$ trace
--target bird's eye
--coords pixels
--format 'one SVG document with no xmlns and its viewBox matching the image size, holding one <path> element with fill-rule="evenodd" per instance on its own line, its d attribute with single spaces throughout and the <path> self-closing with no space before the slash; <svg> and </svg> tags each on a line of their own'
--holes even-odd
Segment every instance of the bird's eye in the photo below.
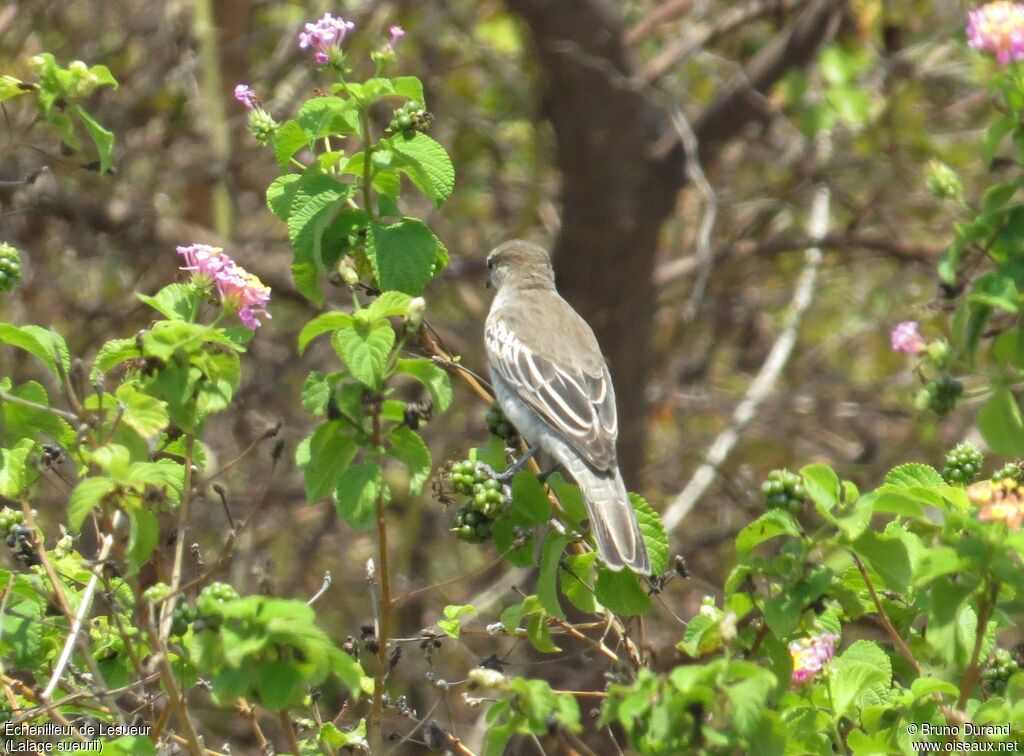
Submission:
<svg viewBox="0 0 1024 756">
<path fill-rule="evenodd" d="M 486 264 L 489 270 L 493 270 L 494 268 L 494 263 L 493 259 L 488 259 Z"/>
</svg>

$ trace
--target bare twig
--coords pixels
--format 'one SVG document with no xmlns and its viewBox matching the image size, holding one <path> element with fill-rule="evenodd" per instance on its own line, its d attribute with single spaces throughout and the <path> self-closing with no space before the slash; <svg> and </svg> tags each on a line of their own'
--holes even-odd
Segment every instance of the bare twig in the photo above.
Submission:
<svg viewBox="0 0 1024 756">
<path fill-rule="evenodd" d="M 696 240 L 696 251 L 693 257 L 694 263 L 697 267 L 697 276 L 683 311 L 683 319 L 692 321 L 697 313 L 713 268 L 715 259 L 714 251 L 711 245 L 711 237 L 717 217 L 718 202 L 714 191 L 704 173 L 700 160 L 697 139 L 690 124 L 680 108 L 676 107 L 672 115 L 672 122 L 684 147 L 686 155 L 684 162 L 686 175 L 701 195 L 705 205 Z"/>
<path fill-rule="evenodd" d="M 892 623 L 882 605 L 868 573 L 865 567 L 857 554 L 851 551 L 852 557 L 867 587 L 880 622 L 894 644 L 919 677 L 922 673 L 921 667 Z"/>
<path fill-rule="evenodd" d="M 47 702 L 51 699 L 53 693 L 69 661 L 83 624 L 88 613 L 107 558 L 114 543 L 113 532 L 117 529 L 123 514 L 118 510 L 114 515 L 111 525 L 111 533 L 106 534 L 102 539 L 96 562 L 93 566 L 92 575 L 81 597 L 76 615 L 56 666 L 47 685 L 42 694 L 42 699 Z"/>
<path fill-rule="evenodd" d="M 331 585 L 333 580 L 331 572 L 328 570 L 325 572 L 322 584 L 319 590 L 307 601 L 307 605 L 311 606 L 328 591 Z"/>
<path fill-rule="evenodd" d="M 755 379 L 750 385 L 743 399 L 734 411 L 731 425 L 720 433 L 710 448 L 703 463 L 696 471 L 688 483 L 663 514 L 664 525 L 670 534 L 678 526 L 703 495 L 717 475 L 717 471 L 729 456 L 762 403 L 772 391 L 794 348 L 801 319 L 812 301 L 822 254 L 820 247 L 815 246 L 806 250 L 804 266 L 798 278 L 790 310 L 784 327 Z M 830 192 L 828 186 L 823 183 L 817 186 L 812 203 L 808 232 L 815 237 L 824 236 L 829 222 Z M 818 146 L 820 158 L 827 156 L 829 149 L 827 138 L 823 136 Z"/>
</svg>

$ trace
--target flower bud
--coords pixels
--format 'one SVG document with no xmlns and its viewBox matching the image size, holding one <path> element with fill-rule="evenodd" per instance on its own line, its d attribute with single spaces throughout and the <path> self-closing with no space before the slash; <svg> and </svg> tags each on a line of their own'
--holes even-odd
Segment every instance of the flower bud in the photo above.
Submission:
<svg viewBox="0 0 1024 756">
<path fill-rule="evenodd" d="M 339 275 L 346 285 L 351 286 L 355 286 L 359 281 L 359 275 L 356 269 L 354 260 L 349 256 L 345 256 L 338 262 L 337 269 Z"/>
<path fill-rule="evenodd" d="M 960 201 L 963 197 L 963 186 L 957 174 L 947 165 L 934 159 L 929 162 L 926 177 L 926 185 L 930 193 L 937 199 L 949 199 Z"/>
<path fill-rule="evenodd" d="M 417 331 L 421 326 L 426 304 L 425 300 L 421 297 L 415 297 L 409 301 L 404 319 L 410 331 Z"/>
<path fill-rule="evenodd" d="M 480 687 L 487 688 L 503 689 L 506 685 L 506 679 L 504 674 L 496 670 L 480 667 L 476 667 L 471 670 L 468 675 L 469 681 L 473 684 Z"/>
<path fill-rule="evenodd" d="M 277 123 L 269 113 L 261 108 L 258 108 L 250 111 L 248 121 L 248 128 L 256 140 L 262 144 L 268 143 L 274 136 L 278 127 Z"/>
</svg>

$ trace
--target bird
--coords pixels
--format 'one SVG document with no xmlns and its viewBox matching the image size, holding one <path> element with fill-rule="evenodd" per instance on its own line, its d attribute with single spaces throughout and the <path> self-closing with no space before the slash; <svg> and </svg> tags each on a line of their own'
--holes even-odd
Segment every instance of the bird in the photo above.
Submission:
<svg viewBox="0 0 1024 756">
<path fill-rule="evenodd" d="M 611 570 L 618 571 L 626 567 L 646 576 L 652 571 L 649 556 L 617 462 L 618 423 L 613 383 L 604 357 L 591 327 L 556 290 L 550 256 L 544 247 L 524 240 L 510 240 L 495 247 L 488 256 L 489 285 L 497 290 L 484 326 L 484 343 L 496 398 L 505 415 L 529 444 L 528 452 L 505 472 L 519 470 L 528 458 L 542 448 L 567 471 L 581 489 L 600 556 Z"/>
</svg>

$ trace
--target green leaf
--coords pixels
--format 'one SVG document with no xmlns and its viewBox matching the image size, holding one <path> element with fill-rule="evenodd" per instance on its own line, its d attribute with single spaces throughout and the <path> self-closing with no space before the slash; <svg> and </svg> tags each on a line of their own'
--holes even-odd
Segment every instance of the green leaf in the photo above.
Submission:
<svg viewBox="0 0 1024 756">
<path fill-rule="evenodd" d="M 795 630 L 801 616 L 811 603 L 817 601 L 829 588 L 832 578 L 831 570 L 820 566 L 805 579 L 800 580 L 794 585 L 788 586 L 787 590 L 778 592 L 766 600 L 764 610 L 765 621 L 771 631 L 778 637 L 785 637 Z"/>
<path fill-rule="evenodd" d="M 425 102 L 422 83 L 419 78 L 412 76 L 401 76 L 391 79 L 395 95 L 403 96 L 421 106 L 425 106 Z"/>
<path fill-rule="evenodd" d="M 308 439 L 308 445 L 299 447 L 296 452 L 297 462 L 304 472 L 306 495 L 308 503 L 315 503 L 328 495 L 338 483 L 340 478 L 354 458 L 358 448 L 354 441 L 342 432 L 343 427 L 340 421 L 329 421 L 320 425 Z"/>
<path fill-rule="evenodd" d="M 435 413 L 443 413 L 448 409 L 452 400 L 452 392 L 450 378 L 446 371 L 425 358 L 400 358 L 397 362 L 396 370 L 414 378 L 424 385 L 428 390 L 432 399 Z"/>
<path fill-rule="evenodd" d="M 128 574 L 132 575 L 136 574 L 140 566 L 148 560 L 159 542 L 159 523 L 156 515 L 149 510 L 140 508 L 130 512 L 130 528 L 128 548 L 128 555 L 131 568 Z"/>
<path fill-rule="evenodd" d="M 858 640 L 834 659 L 832 672 L 828 677 L 828 683 L 836 716 L 848 715 L 852 710 L 886 701 L 892 681 L 892 665 L 888 656 L 874 641 Z"/>
<path fill-rule="evenodd" d="M 384 291 L 378 297 L 367 309 L 367 315 L 372 319 L 378 319 L 390 317 L 401 316 L 406 313 L 411 297 L 408 295 L 398 291 Z"/>
<path fill-rule="evenodd" d="M 561 619 L 565 619 L 565 614 L 561 608 L 558 598 L 557 589 L 557 579 L 559 571 L 561 556 L 565 548 L 572 540 L 571 536 L 551 530 L 544 541 L 536 587 L 538 599 L 548 614 Z"/>
<path fill-rule="evenodd" d="M 514 476 L 511 484 L 512 496 L 512 510 L 521 515 L 525 522 L 532 525 L 545 524 L 551 515 L 551 503 L 543 487 L 535 475 L 525 471 L 520 471 Z"/>
<path fill-rule="evenodd" d="M 402 462 L 409 470 L 409 492 L 411 496 L 416 496 L 422 491 L 423 485 L 429 477 L 432 467 L 432 460 L 429 450 L 418 433 L 406 427 L 398 427 L 390 434 L 389 439 L 392 445 L 387 454 Z"/>
<path fill-rule="evenodd" d="M 445 634 L 454 639 L 458 639 L 460 636 L 461 628 L 460 617 L 476 614 L 476 609 L 471 605 L 447 605 L 443 611 L 445 619 L 439 620 L 437 624 Z"/>
<path fill-rule="evenodd" d="M 5 323 L 0 323 L 0 343 L 5 343 L 28 352 L 40 359 L 55 376 L 59 378 L 61 374 L 58 365 L 62 367 L 65 374 L 70 370 L 70 358 L 65 342 L 56 332 L 47 330 L 39 326 L 31 325 L 19 327 Z"/>
<path fill-rule="evenodd" d="M 588 613 L 596 613 L 601 610 L 594 594 L 592 568 L 597 558 L 596 552 L 589 552 L 582 554 L 566 555 L 565 562 L 568 568 L 559 571 L 562 592 L 578 610 Z"/>
<path fill-rule="evenodd" d="M 898 466 L 889 471 L 885 478 L 884 484 L 900 488 L 911 488 L 921 486 L 943 485 L 945 482 L 940 473 L 929 465 L 918 463 L 906 463 Z"/>
<path fill-rule="evenodd" d="M 35 444 L 31 439 L 22 439 L 12 449 L 0 448 L 0 495 L 12 499 L 18 499 L 20 495 L 27 486 L 28 482 L 26 473 L 28 456 Z"/>
<path fill-rule="evenodd" d="M 986 131 L 981 146 L 981 156 L 986 166 L 991 163 L 1004 137 L 1015 128 L 1018 122 L 1017 116 L 1006 115 L 993 121 Z"/>
<path fill-rule="evenodd" d="M 313 148 L 317 140 L 328 136 L 353 134 L 359 132 L 358 105 L 355 101 L 332 96 L 314 98 L 306 101 L 300 109 L 295 119 L 303 132 L 308 147 Z"/>
<path fill-rule="evenodd" d="M 371 260 L 378 283 L 383 290 L 397 290 L 413 296 L 420 294 L 439 269 L 438 261 L 444 247 L 424 223 L 414 218 L 405 218 L 391 225 L 371 224 L 367 245 L 367 253 Z"/>
<path fill-rule="evenodd" d="M 803 467 L 800 472 L 808 495 L 821 511 L 829 512 L 838 504 L 839 498 L 840 483 L 839 479 L 833 470 L 827 466 L 819 464 L 814 464 Z"/>
<path fill-rule="evenodd" d="M 3 102 L 14 97 L 26 94 L 37 89 L 35 85 L 26 83 L 10 75 L 2 75 L 0 78 L 0 102 Z"/>
<path fill-rule="evenodd" d="M 888 589 L 899 592 L 905 591 L 909 586 L 911 578 L 911 565 L 907 545 L 899 536 L 880 534 L 868 529 L 854 543 L 855 550 L 875 571 L 882 579 Z"/>
<path fill-rule="evenodd" d="M 123 339 L 113 339 L 104 343 L 95 357 L 89 379 L 94 383 L 99 382 L 104 374 L 116 366 L 128 360 L 135 359 L 141 356 L 138 341 L 134 338 L 127 338 Z"/>
<path fill-rule="evenodd" d="M 266 192 L 266 204 L 273 214 L 283 221 L 287 222 L 293 200 L 298 189 L 301 178 L 300 174 L 290 173 L 278 177 L 270 184 Z"/>
<path fill-rule="evenodd" d="M 145 439 L 150 439 L 160 433 L 169 424 L 169 417 L 166 403 L 140 391 L 132 383 L 125 383 L 118 387 L 115 395 L 122 408 L 121 420 Z"/>
<path fill-rule="evenodd" d="M 281 124 L 275 132 L 273 139 L 273 146 L 276 160 L 281 170 L 288 169 L 292 156 L 297 152 L 307 146 L 307 137 L 301 125 L 296 120 L 292 119 Z"/>
<path fill-rule="evenodd" d="M 82 480 L 71 493 L 68 505 L 68 523 L 73 531 L 79 532 L 86 518 L 105 496 L 116 488 L 115 482 L 109 478 L 103 477 L 93 477 Z"/>
<path fill-rule="evenodd" d="M 332 311 L 320 315 L 307 322 L 301 330 L 298 339 L 298 350 L 300 355 L 304 352 L 310 342 L 319 335 L 345 328 L 351 327 L 354 321 L 352 315 L 338 311 Z"/>
<path fill-rule="evenodd" d="M 641 586 L 635 573 L 627 569 L 612 571 L 602 564 L 598 568 L 598 575 L 595 590 L 598 599 L 605 607 L 618 614 L 625 615 L 636 615 L 643 614 L 650 606 L 651 600 Z"/>
<path fill-rule="evenodd" d="M 112 164 L 111 158 L 114 141 L 114 134 L 100 124 L 86 111 L 80 106 L 74 105 L 72 109 L 89 133 L 98 151 L 100 162 L 100 172 L 104 174 L 110 170 Z"/>
<path fill-rule="evenodd" d="M 977 419 L 979 431 L 990 448 L 999 455 L 1015 457 L 1024 455 L 1024 422 L 1018 402 L 1012 393 L 1007 389 L 1001 389 L 996 391 L 986 404 L 979 410 Z"/>
<path fill-rule="evenodd" d="M 450 157 L 444 147 L 431 138 L 422 133 L 417 132 L 411 139 L 398 134 L 389 141 L 395 156 L 395 165 L 408 176 L 421 192 L 439 206 L 450 196 L 454 188 L 455 172 Z"/>
<path fill-rule="evenodd" d="M 380 320 L 368 322 L 354 320 L 352 325 L 335 331 L 332 337 L 333 346 L 354 377 L 366 386 L 376 388 L 380 386 L 388 356 L 394 343 L 395 335 L 393 328 L 387 320 Z"/>
<path fill-rule="evenodd" d="M 382 488 L 382 479 L 380 466 L 375 463 L 364 463 L 350 466 L 341 477 L 335 491 L 335 504 L 339 515 L 355 530 L 366 530 L 373 526 L 375 519 L 375 501 Z"/>
<path fill-rule="evenodd" d="M 319 305 L 323 303 L 323 295 L 319 288 L 318 277 L 326 273 L 326 258 L 330 256 L 323 247 L 325 240 L 325 231 L 342 209 L 347 198 L 351 196 L 354 188 L 351 184 L 344 184 L 329 176 L 315 175 L 302 180 L 295 192 L 287 221 L 289 237 L 295 252 L 295 260 L 293 264 L 293 276 L 297 285 L 302 284 L 300 291 L 313 302 Z M 294 274 L 297 267 L 302 277 Z M 310 277 L 315 270 L 316 276 Z"/>
<path fill-rule="evenodd" d="M 308 375 L 304 384 L 301 396 L 301 402 L 306 411 L 314 415 L 324 415 L 328 407 L 332 392 L 331 380 L 328 374 L 318 371 L 313 371 Z"/>
<path fill-rule="evenodd" d="M 639 527 L 645 543 L 651 563 L 652 575 L 660 575 L 665 572 L 668 562 L 669 541 L 660 517 L 644 498 L 634 493 L 630 493 L 629 498 L 636 512 Z"/>
<path fill-rule="evenodd" d="M 301 704 L 307 688 L 301 666 L 295 661 L 284 659 L 273 659 L 269 660 L 260 660 L 258 667 L 257 686 L 260 702 L 271 711 L 281 711 Z"/>
<path fill-rule="evenodd" d="M 536 649 L 543 653 L 555 653 L 562 650 L 553 642 L 544 612 L 531 615 L 527 624 L 527 637 Z"/>
<path fill-rule="evenodd" d="M 788 535 L 798 538 L 802 536 L 802 531 L 800 526 L 789 512 L 778 509 L 773 509 L 767 511 L 755 520 L 744 527 L 736 537 L 735 545 L 737 554 L 741 559 L 745 557 L 758 545 L 772 538 L 782 535 Z"/>
</svg>

